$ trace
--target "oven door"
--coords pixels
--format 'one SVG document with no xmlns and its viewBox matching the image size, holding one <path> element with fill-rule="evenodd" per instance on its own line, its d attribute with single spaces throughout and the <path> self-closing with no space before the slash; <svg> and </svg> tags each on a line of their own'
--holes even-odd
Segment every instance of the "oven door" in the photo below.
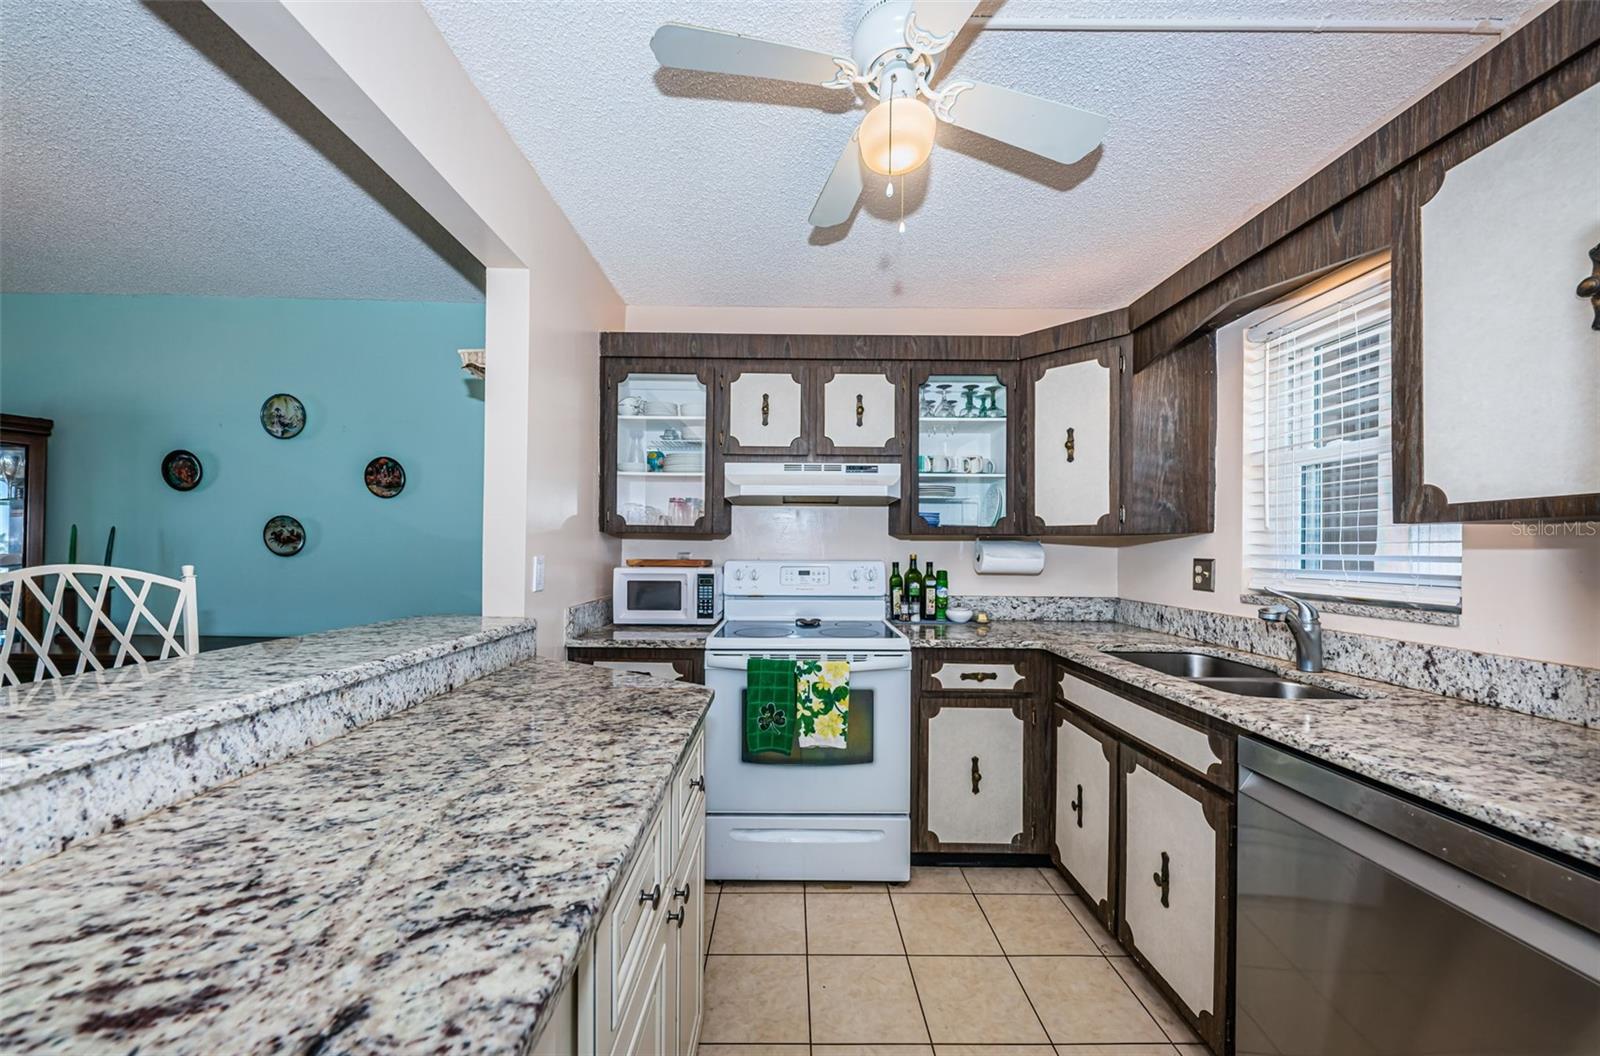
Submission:
<svg viewBox="0 0 1600 1056">
<path fill-rule="evenodd" d="M 645 570 L 630 568 L 614 569 L 613 584 L 613 622 L 619 624 L 679 624 L 695 622 L 695 601 L 693 589 L 693 572 L 680 570 Z"/>
<path fill-rule="evenodd" d="M 849 659 L 852 708 L 851 746 L 842 750 L 802 749 L 792 757 L 766 755 L 750 756 L 743 736 L 747 653 L 708 651 L 706 655 L 706 683 L 716 692 L 706 722 L 707 810 L 714 814 L 909 814 L 911 732 L 910 709 L 910 660 L 908 652 L 823 654 L 826 659 Z M 819 654 L 760 654 L 785 659 L 816 658 Z M 861 703 L 861 725 L 855 725 L 856 701 Z"/>
</svg>

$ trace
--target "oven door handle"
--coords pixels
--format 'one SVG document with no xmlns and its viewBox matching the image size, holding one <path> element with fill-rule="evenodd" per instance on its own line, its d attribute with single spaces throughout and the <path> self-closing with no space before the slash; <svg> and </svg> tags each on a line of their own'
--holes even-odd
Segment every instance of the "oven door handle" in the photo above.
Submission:
<svg viewBox="0 0 1600 1056">
<path fill-rule="evenodd" d="M 778 659 L 816 659 L 819 653 L 759 653 L 721 652 L 708 650 L 705 655 L 705 665 L 706 669 L 745 671 L 749 658 L 756 656 Z M 875 671 L 909 670 L 911 665 L 909 652 L 886 654 L 868 654 L 865 659 L 858 659 L 858 654 L 849 654 L 851 674 Z M 843 658 L 844 654 L 821 654 L 825 657 Z"/>
</svg>

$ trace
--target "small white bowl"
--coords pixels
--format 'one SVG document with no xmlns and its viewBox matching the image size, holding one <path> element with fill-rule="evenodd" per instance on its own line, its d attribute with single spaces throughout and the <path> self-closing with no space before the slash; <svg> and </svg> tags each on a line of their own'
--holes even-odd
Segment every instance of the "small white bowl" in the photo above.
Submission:
<svg viewBox="0 0 1600 1056">
<path fill-rule="evenodd" d="M 949 608 L 946 613 L 946 617 L 951 623 L 962 624 L 967 623 L 973 617 L 973 610 L 965 608 Z"/>
</svg>

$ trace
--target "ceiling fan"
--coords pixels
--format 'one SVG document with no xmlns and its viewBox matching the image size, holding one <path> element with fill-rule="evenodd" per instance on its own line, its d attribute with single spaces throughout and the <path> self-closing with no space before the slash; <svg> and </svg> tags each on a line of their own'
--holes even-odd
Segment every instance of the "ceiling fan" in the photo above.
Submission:
<svg viewBox="0 0 1600 1056">
<path fill-rule="evenodd" d="M 943 121 L 1064 164 L 1079 161 L 1101 141 L 1109 121 L 1101 115 L 990 84 L 967 80 L 945 80 L 937 89 L 931 85 L 940 57 L 979 5 L 979 0 L 878 0 L 864 13 L 854 33 L 849 58 L 739 34 L 676 23 L 663 24 L 652 37 L 651 49 L 662 66 L 797 82 L 842 90 L 862 89 L 875 103 L 845 146 L 809 216 L 813 227 L 830 227 L 847 221 L 864 187 L 863 165 L 881 175 L 895 177 L 918 168 L 931 154 L 937 122 Z"/>
</svg>

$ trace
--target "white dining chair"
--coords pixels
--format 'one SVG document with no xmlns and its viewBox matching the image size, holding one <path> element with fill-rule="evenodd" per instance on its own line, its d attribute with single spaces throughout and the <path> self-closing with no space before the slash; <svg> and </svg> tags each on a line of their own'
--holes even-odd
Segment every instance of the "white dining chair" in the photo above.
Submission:
<svg viewBox="0 0 1600 1056">
<path fill-rule="evenodd" d="M 199 636 L 195 567 L 183 565 L 181 580 L 133 569 L 90 564 L 58 564 L 37 566 L 0 573 L 0 685 L 20 684 L 10 662 L 15 651 L 25 666 L 28 656 L 34 659 L 34 680 L 192 655 L 198 652 Z M 152 642 L 149 656 L 143 654 L 134 642 L 137 633 L 160 639 L 158 652 Z M 99 643 L 116 650 L 108 666 L 95 653 Z M 87 607 L 88 616 L 82 627 L 78 627 L 71 610 Z M 23 615 L 37 610 L 42 616 L 27 622 Z M 129 612 L 123 618 L 113 616 L 126 603 Z M 58 657 L 50 655 L 54 646 L 63 646 Z M 165 608 L 170 591 L 171 609 Z M 156 612 L 171 612 L 163 619 Z"/>
</svg>

